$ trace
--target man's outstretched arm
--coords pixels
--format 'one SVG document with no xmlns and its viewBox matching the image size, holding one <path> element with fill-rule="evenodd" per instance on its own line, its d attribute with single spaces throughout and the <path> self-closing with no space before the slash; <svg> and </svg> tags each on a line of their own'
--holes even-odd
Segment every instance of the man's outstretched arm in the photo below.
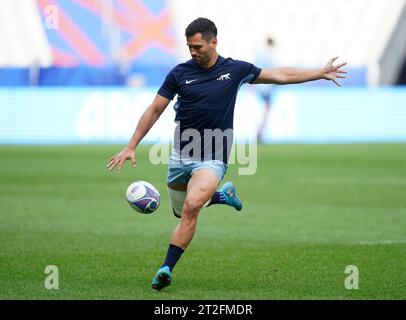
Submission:
<svg viewBox="0 0 406 320">
<path fill-rule="evenodd" d="M 345 75 L 347 72 L 340 69 L 348 63 L 341 63 L 336 66 L 332 64 L 339 58 L 335 57 L 330 60 L 324 68 L 320 69 L 301 69 L 289 67 L 285 67 L 270 69 L 262 69 L 260 74 L 254 84 L 277 84 L 281 85 L 286 84 L 295 84 L 307 82 L 317 80 L 323 79 L 333 81 L 337 86 L 341 86 L 337 80 L 340 78 L 346 78 Z"/>
<path fill-rule="evenodd" d="M 130 160 L 134 167 L 136 163 L 135 154 L 135 150 L 138 145 L 155 123 L 168 105 L 170 101 L 166 98 L 161 96 L 158 94 L 150 106 L 146 110 L 141 117 L 135 130 L 133 135 L 130 140 L 128 144 L 122 151 L 115 155 L 111 157 L 108 161 L 107 167 L 110 172 L 117 166 L 117 173 L 119 173 L 122 167 L 126 160 Z"/>
</svg>

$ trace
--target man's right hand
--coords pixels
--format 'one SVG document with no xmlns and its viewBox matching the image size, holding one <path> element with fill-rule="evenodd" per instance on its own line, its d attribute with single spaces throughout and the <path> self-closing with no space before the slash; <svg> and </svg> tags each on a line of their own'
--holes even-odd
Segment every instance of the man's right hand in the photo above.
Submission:
<svg viewBox="0 0 406 320">
<path fill-rule="evenodd" d="M 120 173 L 121 169 L 124 164 L 126 160 L 130 160 L 132 164 L 133 168 L 134 167 L 136 166 L 135 151 L 136 150 L 129 148 L 127 145 L 122 151 L 115 155 L 111 157 L 108 161 L 107 167 L 109 171 L 112 171 L 116 166 L 117 168 L 117 173 Z"/>
</svg>

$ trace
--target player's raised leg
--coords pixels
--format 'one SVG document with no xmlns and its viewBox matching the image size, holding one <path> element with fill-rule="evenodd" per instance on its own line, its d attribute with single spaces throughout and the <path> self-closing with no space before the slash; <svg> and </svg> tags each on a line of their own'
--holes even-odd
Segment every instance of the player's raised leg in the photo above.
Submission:
<svg viewBox="0 0 406 320">
<path fill-rule="evenodd" d="M 231 182 L 226 182 L 220 189 L 214 193 L 212 197 L 204 206 L 207 207 L 216 204 L 224 204 L 233 207 L 238 211 L 242 211 L 242 203 L 240 199 L 237 194 L 236 189 L 233 183 Z"/>
<path fill-rule="evenodd" d="M 152 283 L 152 288 L 156 290 L 160 290 L 170 285 L 172 280 L 172 271 L 175 265 L 180 258 L 184 251 L 192 240 L 196 230 L 196 225 L 199 213 L 201 209 L 211 198 L 220 182 L 217 176 L 209 169 L 201 169 L 193 173 L 188 185 L 186 198 L 184 203 L 180 220 L 173 233 L 165 260 L 163 264 L 155 276 Z"/>
<path fill-rule="evenodd" d="M 202 207 L 207 207 L 218 204 L 222 204 L 230 206 L 234 208 L 239 212 L 242 208 L 242 203 L 240 199 L 237 194 L 236 188 L 232 182 L 226 182 L 220 189 L 215 191 L 212 196 Z M 186 198 L 187 190 L 187 185 L 176 185 L 168 184 L 168 192 L 171 203 L 173 214 L 178 218 L 180 218 L 184 203 Z"/>
</svg>

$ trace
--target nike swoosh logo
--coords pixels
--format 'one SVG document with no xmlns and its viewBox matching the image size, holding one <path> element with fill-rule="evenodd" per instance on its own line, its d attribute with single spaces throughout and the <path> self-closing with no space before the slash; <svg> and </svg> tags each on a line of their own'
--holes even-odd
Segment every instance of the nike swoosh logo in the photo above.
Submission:
<svg viewBox="0 0 406 320">
<path fill-rule="evenodd" d="M 189 84 L 198 80 L 199 79 L 195 79 L 193 80 L 186 80 L 185 83 L 188 84 Z"/>
</svg>

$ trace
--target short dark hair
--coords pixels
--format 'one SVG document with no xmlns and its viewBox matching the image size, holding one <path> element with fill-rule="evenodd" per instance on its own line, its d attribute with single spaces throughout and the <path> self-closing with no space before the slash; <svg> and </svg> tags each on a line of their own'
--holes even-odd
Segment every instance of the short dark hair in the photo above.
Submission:
<svg viewBox="0 0 406 320">
<path fill-rule="evenodd" d="M 206 40 L 210 40 L 215 37 L 217 36 L 217 28 L 215 24 L 210 20 L 209 19 L 200 17 L 189 24 L 185 32 L 185 36 L 188 37 L 195 35 L 196 33 L 200 33 L 202 34 L 202 38 Z"/>
</svg>

